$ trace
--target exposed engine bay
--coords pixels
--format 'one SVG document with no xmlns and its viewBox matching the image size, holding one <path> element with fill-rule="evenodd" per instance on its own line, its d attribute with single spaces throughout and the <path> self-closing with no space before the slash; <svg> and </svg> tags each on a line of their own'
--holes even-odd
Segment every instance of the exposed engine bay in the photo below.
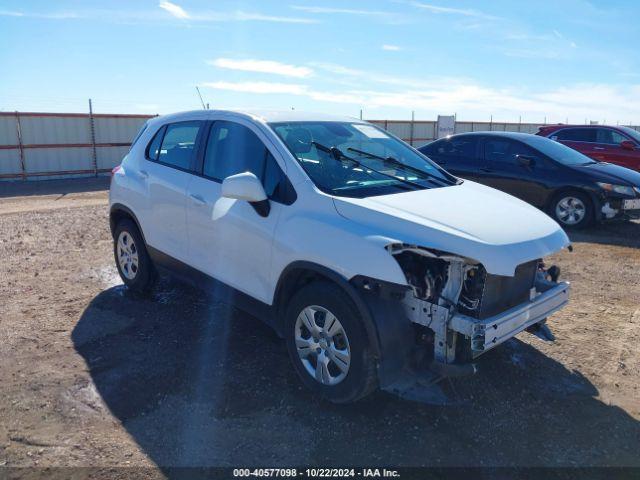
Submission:
<svg viewBox="0 0 640 480">
<path fill-rule="evenodd" d="M 444 252 L 406 244 L 391 244 L 386 247 L 399 264 L 413 293 L 405 296 L 403 306 L 424 344 L 432 348 L 432 360 L 441 364 L 466 363 L 525 329 L 531 330 L 541 328 L 549 314 L 563 306 L 568 300 L 569 283 L 558 283 L 559 269 L 555 267 L 546 268 L 541 259 L 520 264 L 512 277 L 489 274 L 478 261 Z"/>
</svg>

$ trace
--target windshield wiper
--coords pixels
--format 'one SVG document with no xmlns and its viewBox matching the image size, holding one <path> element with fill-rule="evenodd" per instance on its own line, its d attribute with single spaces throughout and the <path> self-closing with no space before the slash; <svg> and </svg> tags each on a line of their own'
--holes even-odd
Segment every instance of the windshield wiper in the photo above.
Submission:
<svg viewBox="0 0 640 480">
<path fill-rule="evenodd" d="M 451 180 L 439 177 L 430 173 L 415 167 L 410 166 L 403 163 L 393 157 L 386 157 L 380 156 L 375 154 L 350 147 L 348 147 L 347 150 L 376 159 L 378 159 L 386 163 L 398 166 L 403 169 L 416 173 L 418 175 L 423 175 L 428 177 L 441 183 L 454 184 Z"/>
<path fill-rule="evenodd" d="M 370 170 L 380 175 L 393 179 L 402 183 L 423 189 L 424 185 L 389 174 L 383 172 L 366 165 L 355 159 L 344 154 L 341 150 L 334 146 L 328 147 L 315 141 L 310 143 L 320 150 L 329 153 L 330 157 L 338 161 L 342 159 L 352 162 L 356 165 L 366 170 Z"/>
</svg>

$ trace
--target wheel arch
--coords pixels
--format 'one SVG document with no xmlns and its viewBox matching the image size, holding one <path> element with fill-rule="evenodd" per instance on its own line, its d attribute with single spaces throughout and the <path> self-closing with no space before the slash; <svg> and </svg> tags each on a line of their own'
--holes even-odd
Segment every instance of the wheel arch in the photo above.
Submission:
<svg viewBox="0 0 640 480">
<path fill-rule="evenodd" d="M 133 211 L 124 205 L 119 203 L 114 203 L 110 208 L 109 219 L 110 229 L 112 237 L 114 236 L 116 228 L 119 222 L 124 219 L 129 219 L 134 222 L 139 231 L 146 246 L 146 239 L 145 237 L 139 221 Z"/>
<path fill-rule="evenodd" d="M 280 334 L 284 334 L 284 315 L 288 299 L 292 297 L 298 290 L 314 281 L 327 281 L 337 285 L 344 290 L 353 302 L 360 314 L 375 357 L 379 359 L 381 350 L 377 329 L 371 313 L 365 302 L 351 283 L 344 277 L 338 273 L 324 266 L 306 261 L 295 261 L 287 266 L 281 273 L 276 286 L 273 305 L 276 319 L 276 328 Z"/>
</svg>

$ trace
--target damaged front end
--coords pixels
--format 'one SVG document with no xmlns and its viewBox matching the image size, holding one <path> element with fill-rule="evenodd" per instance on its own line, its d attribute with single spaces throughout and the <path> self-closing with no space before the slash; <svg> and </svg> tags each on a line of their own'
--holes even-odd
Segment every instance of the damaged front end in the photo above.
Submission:
<svg viewBox="0 0 640 480">
<path fill-rule="evenodd" d="M 570 287 L 568 283 L 558 281 L 559 271 L 557 267 L 546 268 L 540 259 L 518 265 L 513 276 L 495 275 L 487 272 L 482 264 L 475 260 L 436 250 L 405 244 L 390 244 L 386 247 L 401 268 L 411 289 L 402 298 L 401 303 L 416 332 L 418 357 L 416 361 L 422 364 L 426 363 L 433 370 L 445 375 L 474 372 L 473 360 L 483 353 L 500 344 L 524 330 L 549 331 L 543 326 L 547 317 L 568 303 Z"/>
</svg>

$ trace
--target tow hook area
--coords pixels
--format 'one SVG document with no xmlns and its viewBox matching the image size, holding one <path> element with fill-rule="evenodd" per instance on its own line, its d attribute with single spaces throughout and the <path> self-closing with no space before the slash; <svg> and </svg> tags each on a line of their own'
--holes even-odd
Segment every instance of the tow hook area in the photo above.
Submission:
<svg viewBox="0 0 640 480">
<path fill-rule="evenodd" d="M 526 330 L 527 332 L 532 334 L 544 341 L 548 341 L 550 342 L 555 341 L 555 337 L 546 323 L 546 319 L 530 326 Z"/>
<path fill-rule="evenodd" d="M 457 364 L 447 364 L 437 361 L 432 361 L 428 366 L 429 370 L 438 375 L 444 377 L 462 377 L 472 375 L 478 372 L 477 364 L 473 363 Z"/>
<path fill-rule="evenodd" d="M 609 202 L 607 202 L 602 206 L 601 211 L 603 215 L 604 215 L 606 219 L 611 219 L 617 216 L 620 210 L 612 208 Z"/>
<path fill-rule="evenodd" d="M 543 262 L 540 262 L 539 269 L 538 287 L 542 289 L 542 290 L 551 288 L 556 285 L 559 280 L 560 274 L 560 267 L 553 265 L 547 268 Z M 531 325 L 524 330 L 542 340 L 551 342 L 555 341 L 555 337 L 546 323 L 548 318 L 545 318 L 541 321 Z"/>
</svg>

